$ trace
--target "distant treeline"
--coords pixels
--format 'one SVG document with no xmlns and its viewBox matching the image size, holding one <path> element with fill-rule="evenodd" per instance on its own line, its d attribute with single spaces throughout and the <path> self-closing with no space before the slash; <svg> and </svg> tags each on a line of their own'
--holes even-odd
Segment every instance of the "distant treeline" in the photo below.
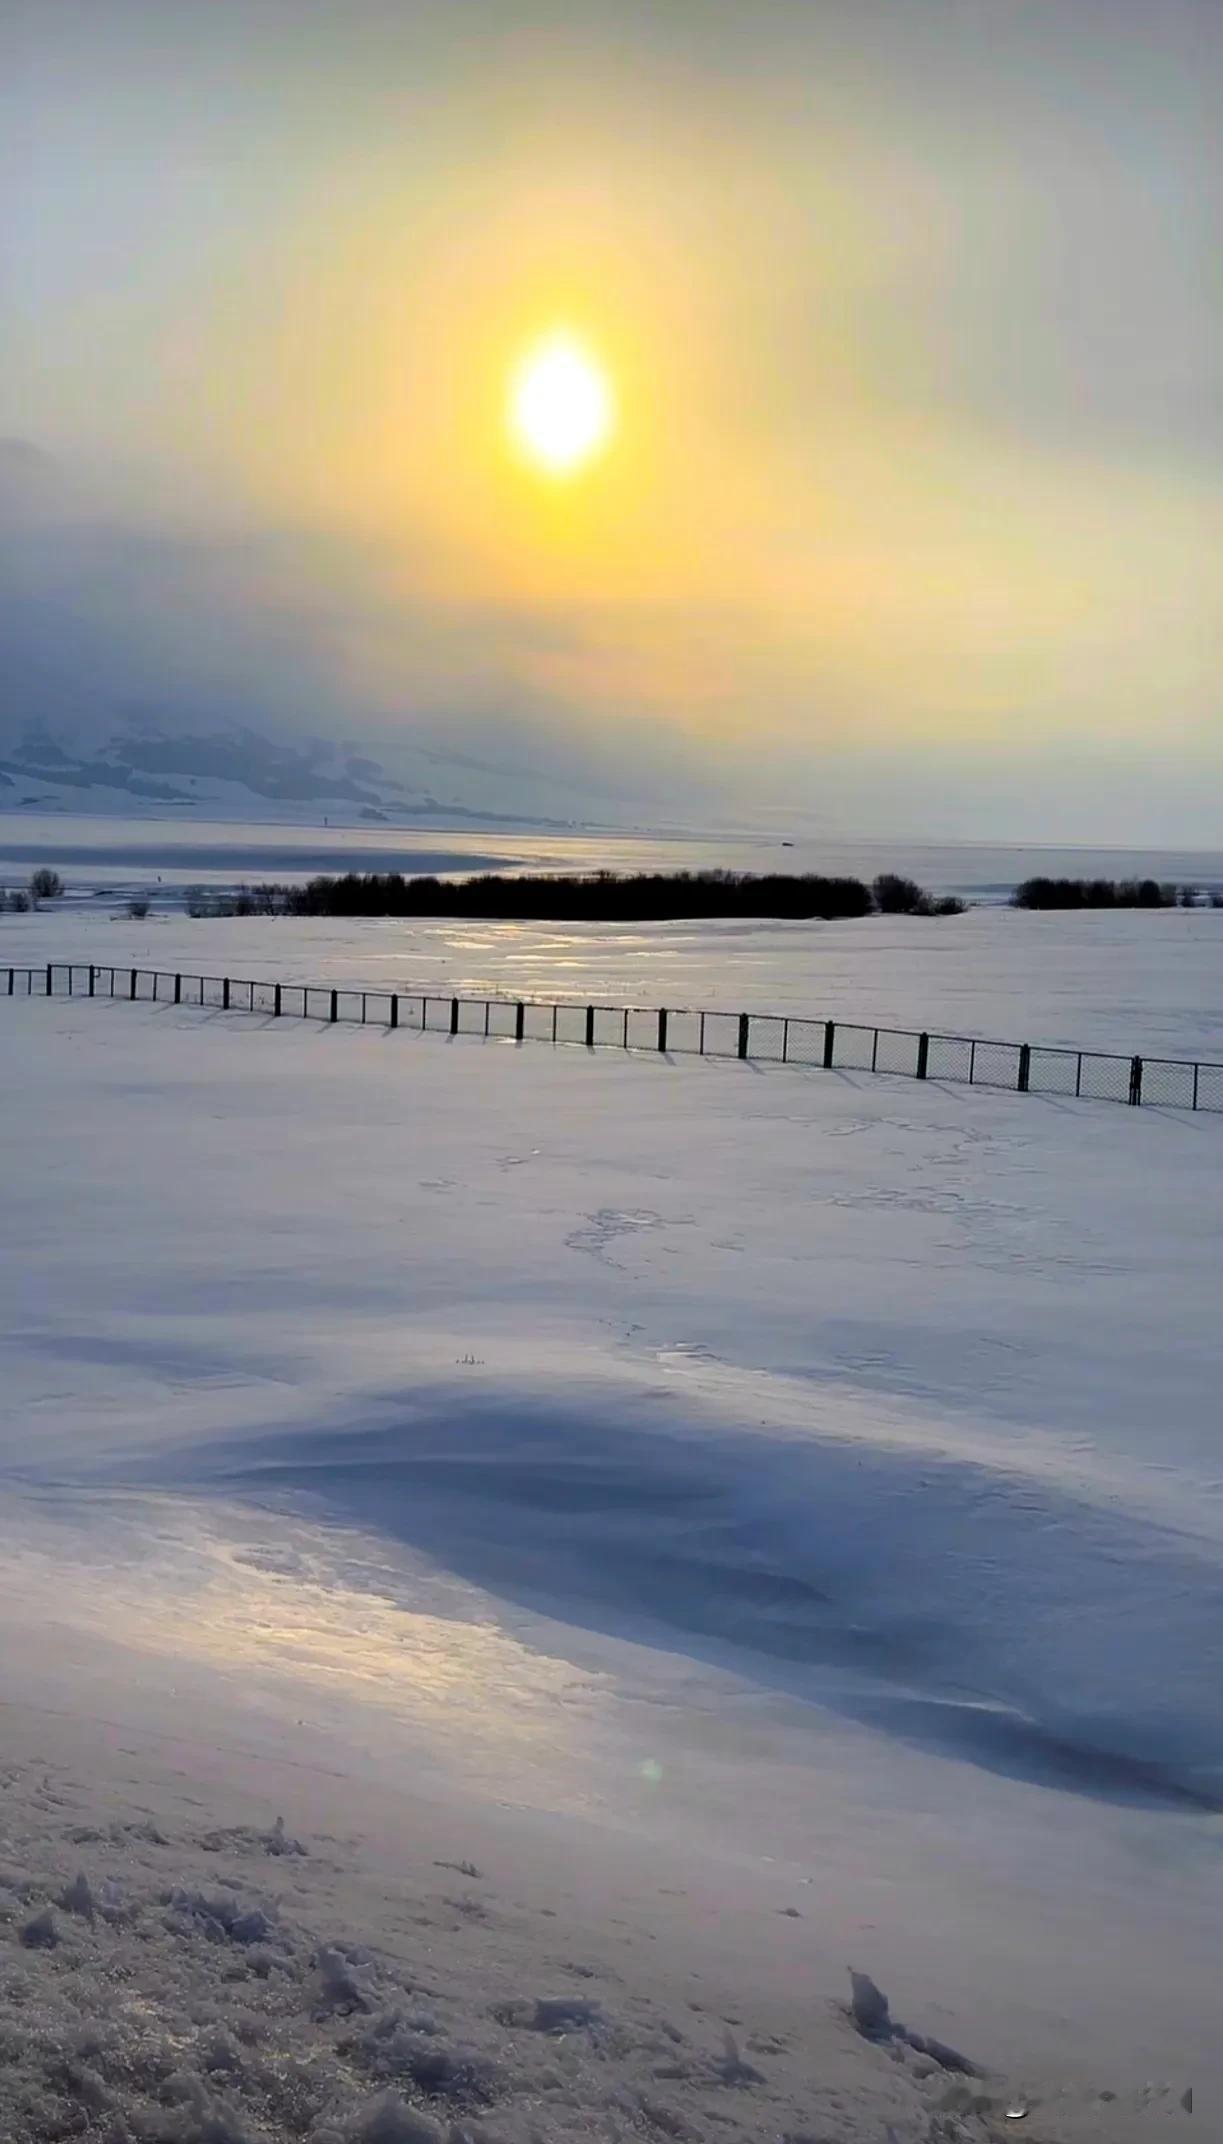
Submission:
<svg viewBox="0 0 1223 2144">
<path fill-rule="evenodd" d="M 1120 880 L 1038 877 L 1029 878 L 1016 888 L 1011 903 L 1018 908 L 1057 910 L 1127 908 L 1153 909 L 1205 905 L 1223 909 L 1223 891 L 1204 892 L 1194 886 L 1161 883 L 1149 878 Z"/>
<path fill-rule="evenodd" d="M 190 913 L 285 914 L 297 916 L 467 916 L 488 919 L 627 921 L 728 917 L 837 919 L 883 914 L 945 915 L 962 913 L 962 901 L 929 896 L 912 880 L 886 873 L 869 886 L 856 878 L 774 874 L 756 875 L 711 871 L 622 875 L 608 871 L 585 875 L 485 874 L 460 881 L 377 873 L 314 878 L 304 886 L 261 885 L 219 902 L 202 894 L 187 899 Z"/>
</svg>

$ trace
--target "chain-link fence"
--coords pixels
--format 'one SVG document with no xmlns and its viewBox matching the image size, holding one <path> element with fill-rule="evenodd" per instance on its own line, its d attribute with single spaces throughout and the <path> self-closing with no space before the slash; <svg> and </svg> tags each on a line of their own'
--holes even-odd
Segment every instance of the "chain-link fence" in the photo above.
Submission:
<svg viewBox="0 0 1223 2144">
<path fill-rule="evenodd" d="M 711 1010 L 647 1008 L 277 982 L 56 961 L 40 967 L 0 967 L 0 996 L 88 996 L 260 1015 L 362 1024 L 471 1037 L 742 1059 L 1000 1088 L 1013 1091 L 1223 1113 L 1223 1063 L 1153 1058 L 904 1030 L 796 1016 Z"/>
</svg>

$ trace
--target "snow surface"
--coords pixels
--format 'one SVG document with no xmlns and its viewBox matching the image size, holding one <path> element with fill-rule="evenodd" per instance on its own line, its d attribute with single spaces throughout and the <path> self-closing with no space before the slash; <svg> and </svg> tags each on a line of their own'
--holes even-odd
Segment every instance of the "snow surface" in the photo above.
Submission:
<svg viewBox="0 0 1223 2144">
<path fill-rule="evenodd" d="M 8 1778 L 0 2000 L 14 2007 L 22 2060 L 0 2067 L 0 2106 L 17 2136 L 70 2062 L 91 2071 L 137 2137 L 356 2136 L 388 2081 L 324 1995 L 346 1942 L 370 1953 L 375 2021 L 427 1999 L 453 2062 L 498 2085 L 481 2116 L 494 2137 L 635 2133 L 897 2139 L 984 2136 L 1022 2086 L 1044 2138 L 1178 2135 L 1184 2089 L 1217 2110 L 1223 2078 L 1211 2005 L 1221 1963 L 1223 1496 L 1218 1459 L 1216 1254 L 1223 1148 L 1219 1122 L 793 1070 L 556 1051 L 133 1006 L 37 1000 L 0 1008 L 5 1079 L 0 1649 Z M 4 919 L 5 942 L 60 956 L 378 980 L 392 962 L 518 963 L 543 981 L 659 959 L 678 978 L 693 933 L 408 932 L 249 922 L 131 924 L 47 915 Z M 911 2029 L 963 2049 L 989 2078 L 959 2080 L 905 2043 L 867 2047 L 841 2012 L 848 1964 L 875 1976 Z M 762 972 L 792 1004 L 806 986 L 774 929 L 736 966 L 737 932 L 706 932 L 692 998 Z M 1031 945 L 1022 917 L 957 922 L 983 991 L 1006 990 L 1001 948 Z M 597 2002 L 553 2072 L 531 2025 L 537 2001 Z M 883 924 L 874 976 L 906 989 L 922 942 Z M 1185 972 L 1205 976 L 1212 917 L 1173 918 Z M 406 2060 L 425 2032 L 406 2021 L 394 2089 L 436 2115 Z M 807 930 L 804 958 L 847 960 L 846 930 Z M 119 1919 L 55 1904 L 79 1873 Z M 268 2082 L 305 2066 L 293 2131 Z M 236 1942 L 206 1902 L 223 1892 L 259 1941 Z M 109 2056 L 63 2042 L 100 2015 Z M 489 1885 L 432 1869 L 435 1857 L 494 1869 Z M 268 1852 L 278 1812 L 309 1853 Z M 49 1907 L 59 1940 L 21 1939 Z M 1079 1022 L 1112 1018 L 1107 983 Z M 1072 971 L 1080 926 L 1058 919 Z"/>
<path fill-rule="evenodd" d="M 800 2005 L 760 2004 L 761 2022 L 740 2013 L 728 1988 L 659 1894 L 660 1866 L 611 1920 L 577 1872 L 559 1875 L 528 1842 L 510 1854 L 507 1832 L 400 1797 L 393 1826 L 387 1801 L 315 1777 L 303 1798 L 304 1837 L 266 1816 L 266 1792 L 295 1791 L 291 1769 L 230 1752 L 227 1781 L 200 1779 L 199 1744 L 104 1734 L 83 1778 L 80 1744 L 42 1721 L 37 1764 L 21 1758 L 7 1773 L 8 1830 L 0 1866 L 0 2123 L 14 2144 L 86 2134 L 116 2144 L 256 2144 L 302 2137 L 319 2144 L 502 2144 L 581 2137 L 802 2134 L 814 2113 L 855 2144 L 883 2136 L 925 2139 L 941 2104 L 998 2103 L 998 2086 L 915 2057 L 904 2042 L 896 2063 L 854 2036 L 843 2018 L 822 2026 L 825 2059 L 814 2091 Z M 483 1867 L 454 1847 L 479 1840 Z"/>
<path fill-rule="evenodd" d="M 0 964 L 72 959 L 298 982 L 341 983 L 622 1003 L 769 1011 L 1012 1040 L 1223 1062 L 1223 910 L 1038 915 L 985 906 L 954 918 L 868 918 L 838 922 L 679 922 L 616 928 L 607 925 L 319 919 L 192 919 L 174 912 L 136 922 L 107 903 L 71 899 L 36 915 L 0 915 Z"/>
</svg>

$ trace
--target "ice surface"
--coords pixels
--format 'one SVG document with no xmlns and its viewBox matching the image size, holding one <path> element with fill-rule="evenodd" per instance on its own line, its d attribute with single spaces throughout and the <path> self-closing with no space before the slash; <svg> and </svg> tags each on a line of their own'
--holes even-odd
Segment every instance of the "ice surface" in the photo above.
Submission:
<svg viewBox="0 0 1223 2144">
<path fill-rule="evenodd" d="M 796 840 L 771 832 L 534 827 L 528 821 L 496 832 L 487 825 L 464 832 L 456 820 L 438 827 L 360 824 L 357 811 L 332 813 L 330 825 L 311 824 L 296 810 L 262 799 L 255 811 L 235 792 L 228 817 L 167 819 L 157 806 L 134 814 L 119 810 L 0 811 L 0 880 L 20 882 L 34 862 L 58 865 L 75 886 L 106 889 L 159 878 L 176 887 L 201 881 L 278 880 L 346 870 L 457 873 L 484 869 L 637 871 L 730 868 L 746 872 L 814 872 L 855 875 L 869 882 L 882 871 L 902 871 L 933 891 L 963 893 L 976 900 L 1004 899 L 1019 881 L 1030 876 L 1144 877 L 1207 888 L 1223 885 L 1223 853 L 1216 851 L 1077 848 L 995 843 L 913 841 L 902 836 L 867 841 L 796 828 Z"/>
</svg>

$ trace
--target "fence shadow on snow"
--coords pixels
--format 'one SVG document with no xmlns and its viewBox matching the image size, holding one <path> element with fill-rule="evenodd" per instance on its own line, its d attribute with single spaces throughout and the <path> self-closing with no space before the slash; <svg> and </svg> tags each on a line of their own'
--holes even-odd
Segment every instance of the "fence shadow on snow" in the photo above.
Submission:
<svg viewBox="0 0 1223 2144">
<path fill-rule="evenodd" d="M 0 968 L 0 993 L 9 997 L 83 996 L 362 1024 L 510 1040 L 675 1053 L 860 1071 L 1034 1093 L 1223 1113 L 1223 1064 L 1125 1055 L 762 1013 L 635 1007 L 294 984 L 82 963 L 49 963 L 44 966 Z"/>
</svg>

